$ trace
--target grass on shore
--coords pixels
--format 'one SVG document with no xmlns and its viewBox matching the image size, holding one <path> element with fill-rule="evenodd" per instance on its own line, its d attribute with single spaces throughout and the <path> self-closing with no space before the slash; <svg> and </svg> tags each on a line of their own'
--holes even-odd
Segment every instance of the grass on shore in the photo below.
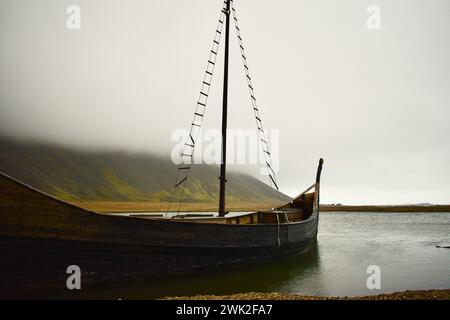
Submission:
<svg viewBox="0 0 450 320">
<path fill-rule="evenodd" d="M 166 212 L 169 207 L 169 202 L 120 202 L 98 201 L 72 201 L 70 202 L 80 207 L 97 212 L 104 213 L 136 212 Z M 227 204 L 227 210 L 236 212 L 245 211 L 265 210 L 282 205 L 282 203 L 264 202 L 257 203 L 247 202 L 232 202 Z M 218 203 L 184 203 L 181 207 L 180 211 L 185 212 L 213 212 L 218 210 Z M 172 203 L 170 206 L 171 211 L 177 211 L 178 207 L 177 203 Z"/>
<path fill-rule="evenodd" d="M 122 212 L 165 212 L 169 207 L 169 202 L 125 202 L 103 201 L 83 201 L 70 201 L 75 205 L 97 212 L 103 213 Z M 320 205 L 320 212 L 450 212 L 450 205 L 420 206 L 383 206 L 367 205 L 359 206 L 337 205 Z M 265 210 L 277 207 L 284 203 L 265 202 L 230 202 L 226 204 L 229 211 L 250 211 Z M 217 211 L 218 207 L 217 203 L 184 203 L 181 208 L 181 211 L 186 212 L 196 211 L 197 212 L 208 212 Z M 170 206 L 172 212 L 178 210 L 176 202 Z"/>
</svg>

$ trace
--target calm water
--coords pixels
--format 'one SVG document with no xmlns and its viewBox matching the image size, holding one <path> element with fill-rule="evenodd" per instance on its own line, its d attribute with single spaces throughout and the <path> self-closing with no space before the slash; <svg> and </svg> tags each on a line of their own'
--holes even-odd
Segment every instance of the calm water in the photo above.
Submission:
<svg viewBox="0 0 450 320">
<path fill-rule="evenodd" d="M 321 213 L 318 242 L 301 256 L 251 267 L 200 275 L 163 280 L 105 286 L 76 293 L 78 298 L 127 298 L 148 299 L 169 296 L 204 294 L 226 294 L 255 291 L 262 292 L 275 292 L 331 296 L 350 296 L 375 294 L 412 289 L 425 289 L 450 288 L 450 249 L 439 248 L 435 245 L 450 245 L 450 213 Z M 378 265 L 381 269 L 381 290 L 367 290 L 366 285 L 367 275 L 366 268 L 370 265 Z"/>
</svg>

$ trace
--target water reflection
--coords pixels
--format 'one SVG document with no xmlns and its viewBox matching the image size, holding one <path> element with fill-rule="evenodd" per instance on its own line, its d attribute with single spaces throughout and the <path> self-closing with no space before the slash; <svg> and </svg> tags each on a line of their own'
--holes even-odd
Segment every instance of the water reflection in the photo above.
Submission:
<svg viewBox="0 0 450 320">
<path fill-rule="evenodd" d="M 105 285 L 94 288 L 87 287 L 78 292 L 66 291 L 65 296 L 57 296 L 51 298 L 138 299 L 151 299 L 169 296 L 190 296 L 198 294 L 213 294 L 220 295 L 247 292 L 274 292 L 329 296 L 346 296 L 365 295 L 407 290 L 450 288 L 450 250 L 435 247 L 442 243 L 449 243 L 450 213 L 360 213 L 327 213 L 322 215 L 318 238 L 303 254 L 293 257 L 238 269 L 224 270 L 189 276 L 178 277 L 169 279 Z M 369 290 L 366 286 L 367 275 L 366 267 L 374 264 L 380 266 L 382 273 L 382 290 Z"/>
<path fill-rule="evenodd" d="M 307 250 L 300 255 L 266 263 L 228 270 L 219 270 L 209 273 L 155 280 L 121 284 L 104 285 L 84 291 L 68 293 L 64 298 L 127 299 L 153 299 L 168 296 L 190 296 L 200 294 L 218 295 L 248 292 L 275 292 L 297 279 L 307 277 L 313 273 L 317 273 L 320 268 L 319 247 L 318 242 L 313 242 Z"/>
</svg>

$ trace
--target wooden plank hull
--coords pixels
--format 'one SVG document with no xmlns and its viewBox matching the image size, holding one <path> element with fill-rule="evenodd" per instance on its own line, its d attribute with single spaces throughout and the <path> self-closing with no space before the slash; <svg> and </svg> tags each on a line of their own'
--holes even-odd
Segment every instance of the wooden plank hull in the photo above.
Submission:
<svg viewBox="0 0 450 320">
<path fill-rule="evenodd" d="M 80 266 L 82 273 L 82 287 L 84 291 L 91 286 L 103 283 L 139 280 L 166 277 L 246 265 L 301 253 L 308 247 L 313 238 L 297 243 L 284 246 L 278 249 L 272 248 L 239 249 L 223 248 L 218 249 L 177 247 L 165 248 L 158 246 L 140 246 L 118 245 L 72 241 L 14 238 L 0 238 L 1 249 L 4 256 L 1 267 L 2 279 L 0 298 L 8 298 L 42 292 L 56 293 L 66 291 L 67 267 L 74 264 Z"/>
<path fill-rule="evenodd" d="M 81 268 L 83 287 L 100 282 L 130 280 L 177 275 L 227 267 L 231 267 L 268 260 L 301 253 L 316 238 L 318 227 L 318 207 L 312 207 L 310 216 L 304 220 L 295 222 L 240 224 L 216 223 L 205 223 L 183 220 L 146 219 L 136 217 L 121 217 L 94 213 L 61 201 L 23 184 L 5 175 L 0 174 L 0 277 L 1 295 L 6 297 L 37 290 L 66 290 L 66 270 L 69 265 L 77 265 Z"/>
</svg>

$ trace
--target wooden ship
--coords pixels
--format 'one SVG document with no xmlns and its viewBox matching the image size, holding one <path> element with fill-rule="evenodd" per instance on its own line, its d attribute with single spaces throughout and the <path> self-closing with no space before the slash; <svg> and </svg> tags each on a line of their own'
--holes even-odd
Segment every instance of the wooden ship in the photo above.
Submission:
<svg viewBox="0 0 450 320">
<path fill-rule="evenodd" d="M 81 269 L 83 286 L 94 283 L 172 276 L 264 261 L 302 253 L 315 240 L 318 231 L 320 178 L 323 160 L 320 159 L 315 182 L 306 190 L 287 204 L 278 208 L 232 216 L 228 215 L 225 204 L 226 162 L 222 160 L 220 172 L 220 194 L 218 215 L 213 217 L 188 217 L 177 215 L 168 218 L 142 215 L 122 216 L 101 214 L 81 208 L 55 198 L 0 172 L 0 280 L 1 294 L 10 296 L 11 292 L 21 292 L 45 290 L 66 290 L 67 266 L 76 265 Z M 229 36 L 230 19 L 233 14 L 240 44 L 254 110 L 257 118 L 258 131 L 264 133 L 249 74 L 233 2 L 226 0 L 222 9 L 197 108 L 186 148 L 193 150 L 195 131 L 203 113 L 206 101 L 201 99 L 208 94 L 217 51 L 221 34 L 225 33 L 225 50 L 222 130 L 223 134 L 222 149 L 222 159 L 226 158 L 226 134 Z M 188 177 L 189 165 L 184 162 L 179 165 L 175 188 L 182 194 Z M 265 137 L 261 136 L 265 154 L 270 155 Z M 278 190 L 273 170 L 269 177 Z M 189 154 L 184 150 L 181 156 L 189 159 Z M 267 164 L 270 171 L 270 159 Z"/>
</svg>

